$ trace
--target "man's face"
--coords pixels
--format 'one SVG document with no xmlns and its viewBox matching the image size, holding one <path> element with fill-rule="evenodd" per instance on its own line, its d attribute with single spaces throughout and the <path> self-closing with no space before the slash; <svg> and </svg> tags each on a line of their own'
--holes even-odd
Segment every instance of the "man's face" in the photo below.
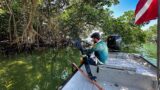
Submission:
<svg viewBox="0 0 160 90">
<path fill-rule="evenodd" d="M 95 44 L 96 43 L 99 41 L 95 38 L 92 38 L 92 40 Z"/>
</svg>

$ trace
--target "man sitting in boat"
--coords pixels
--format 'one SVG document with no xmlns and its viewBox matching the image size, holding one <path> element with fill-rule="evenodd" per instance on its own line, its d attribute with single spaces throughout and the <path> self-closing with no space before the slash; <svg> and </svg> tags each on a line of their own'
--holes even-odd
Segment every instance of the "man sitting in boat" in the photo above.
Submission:
<svg viewBox="0 0 160 90">
<path fill-rule="evenodd" d="M 96 32 L 92 34 L 91 37 L 94 44 L 92 48 L 87 50 L 86 51 L 87 56 L 84 56 L 83 58 L 85 66 L 87 72 L 89 77 L 91 78 L 89 79 L 95 80 L 96 78 L 96 76 L 93 76 L 91 72 L 90 66 L 88 65 L 92 65 L 105 64 L 108 58 L 108 48 L 105 42 L 101 40 L 100 35 L 100 34 Z M 92 53 L 94 53 L 94 55 L 95 55 L 97 59 L 89 57 L 86 57 Z"/>
</svg>

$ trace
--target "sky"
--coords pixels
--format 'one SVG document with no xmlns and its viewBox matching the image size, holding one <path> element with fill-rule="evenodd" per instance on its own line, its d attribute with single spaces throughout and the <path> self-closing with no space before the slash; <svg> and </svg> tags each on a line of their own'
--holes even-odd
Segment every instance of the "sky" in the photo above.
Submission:
<svg viewBox="0 0 160 90">
<path fill-rule="evenodd" d="M 118 0 L 121 2 L 119 4 L 114 6 L 114 4 L 110 9 L 114 12 L 113 15 L 115 18 L 116 18 L 122 15 L 123 15 L 123 14 L 125 11 L 134 10 L 136 9 L 136 6 L 139 0 Z M 141 28 L 144 30 L 148 29 L 149 27 L 157 23 L 157 20 L 151 20 L 149 24 L 148 24 Z"/>
</svg>

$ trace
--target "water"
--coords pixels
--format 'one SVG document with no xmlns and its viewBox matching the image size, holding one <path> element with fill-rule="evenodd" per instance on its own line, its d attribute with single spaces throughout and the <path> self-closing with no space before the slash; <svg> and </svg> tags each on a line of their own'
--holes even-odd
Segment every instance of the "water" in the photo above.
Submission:
<svg viewBox="0 0 160 90">
<path fill-rule="evenodd" d="M 57 89 L 72 72 L 71 64 L 68 61 L 79 63 L 80 55 L 80 54 L 77 50 L 69 49 L 65 49 L 56 51 L 51 49 L 41 52 L 37 52 L 37 51 L 31 54 L 20 54 L 16 56 L 12 56 L 9 58 L 5 57 L 7 58 L 0 59 L 0 90 L 57 90 Z"/>
</svg>

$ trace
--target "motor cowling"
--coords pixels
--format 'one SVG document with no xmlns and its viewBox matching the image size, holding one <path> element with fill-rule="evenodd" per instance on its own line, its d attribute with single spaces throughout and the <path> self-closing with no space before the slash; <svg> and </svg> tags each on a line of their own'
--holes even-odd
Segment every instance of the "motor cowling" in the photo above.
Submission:
<svg viewBox="0 0 160 90">
<path fill-rule="evenodd" d="M 107 45 L 109 49 L 109 51 L 120 51 L 121 49 L 121 47 L 122 37 L 118 35 L 110 35 L 109 37 L 108 35 L 107 41 Z"/>
</svg>

